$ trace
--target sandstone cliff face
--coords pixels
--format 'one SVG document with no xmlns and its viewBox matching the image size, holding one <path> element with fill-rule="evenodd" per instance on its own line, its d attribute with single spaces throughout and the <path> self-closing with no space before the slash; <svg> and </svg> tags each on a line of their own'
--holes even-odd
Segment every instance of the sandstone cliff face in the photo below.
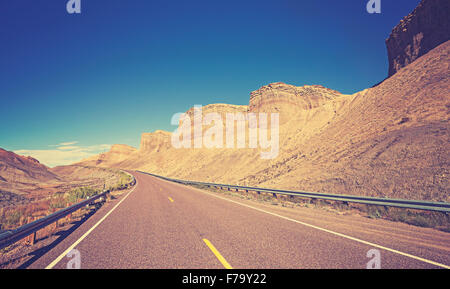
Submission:
<svg viewBox="0 0 450 289">
<path fill-rule="evenodd" d="M 389 37 L 386 41 L 389 63 L 389 69 L 388 76 L 391 76 L 403 67 L 409 64 L 415 60 L 440 44 L 445 42 L 450 39 L 450 18 L 448 14 L 450 10 L 450 1 L 446 0 L 422 0 L 421 2 L 412 13 L 402 19 L 398 25 L 393 29 Z"/>
<path fill-rule="evenodd" d="M 255 112 L 264 111 L 268 111 L 273 112 L 274 110 L 287 109 L 291 108 L 295 110 L 303 109 L 304 110 L 316 108 L 337 97 L 341 96 L 342 94 L 336 91 L 324 87 L 320 85 L 307 85 L 300 87 L 279 82 L 264 86 L 250 94 L 249 111 Z"/>
<path fill-rule="evenodd" d="M 246 105 L 238 105 L 228 104 L 218 103 L 216 104 L 210 104 L 203 106 L 202 107 L 202 111 L 203 115 L 209 113 L 217 113 L 223 117 L 224 117 L 226 113 L 244 113 L 248 111 L 248 106 Z M 185 113 L 188 115 L 192 118 L 193 118 L 194 112 L 194 107 L 192 107 Z"/>
<path fill-rule="evenodd" d="M 139 153 L 143 153 L 158 152 L 163 150 L 167 150 L 170 146 L 171 145 L 170 138 L 170 133 L 165 131 L 159 130 L 156 131 L 152 133 L 142 133 L 141 137 L 141 141 L 139 151 Z"/>
</svg>

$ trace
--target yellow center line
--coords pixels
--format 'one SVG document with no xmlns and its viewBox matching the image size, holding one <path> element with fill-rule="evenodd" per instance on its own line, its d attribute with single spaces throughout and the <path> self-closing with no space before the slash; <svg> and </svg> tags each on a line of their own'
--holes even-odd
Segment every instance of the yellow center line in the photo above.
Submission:
<svg viewBox="0 0 450 289">
<path fill-rule="evenodd" d="M 168 197 L 168 198 L 170 202 L 174 202 L 174 200 L 170 197 Z"/>
<path fill-rule="evenodd" d="M 351 240 L 373 247 L 381 249 L 397 254 L 417 260 L 440 267 L 447 269 L 450 269 L 450 265 L 447 265 L 430 260 L 423 258 L 410 254 L 393 249 L 357 238 L 337 232 L 336 232 L 307 223 L 278 214 L 259 208 L 243 203 L 223 197 L 219 196 L 218 195 L 201 190 L 195 190 L 203 193 L 223 200 L 243 206 L 274 216 L 290 221 L 312 228 L 325 232 Z"/>
<path fill-rule="evenodd" d="M 205 243 L 213 253 L 226 269 L 233 269 L 232 267 L 219 252 L 212 244 L 209 240 L 205 239 L 202 240 L 205 242 Z"/>
</svg>

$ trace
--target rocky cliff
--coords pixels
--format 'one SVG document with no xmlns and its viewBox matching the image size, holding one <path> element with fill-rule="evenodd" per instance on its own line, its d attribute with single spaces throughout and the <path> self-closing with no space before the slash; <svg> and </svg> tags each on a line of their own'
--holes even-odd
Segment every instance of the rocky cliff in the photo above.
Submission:
<svg viewBox="0 0 450 289">
<path fill-rule="evenodd" d="M 253 112 L 264 111 L 268 110 L 272 112 L 280 109 L 280 106 L 286 106 L 297 110 L 302 109 L 309 109 L 316 108 L 324 104 L 330 100 L 334 99 L 342 95 L 342 94 L 334 90 L 318 85 L 307 85 L 300 87 L 279 82 L 266 85 L 255 91 L 250 93 L 249 110 Z"/>
<path fill-rule="evenodd" d="M 163 150 L 167 150 L 170 146 L 171 145 L 170 140 L 170 133 L 165 131 L 159 130 L 156 131 L 152 133 L 142 133 L 141 138 L 139 153 L 159 152 L 159 151 Z"/>
<path fill-rule="evenodd" d="M 450 39 L 450 19 L 449 15 L 450 7 L 450 1 L 446 0 L 422 0 L 413 12 L 403 18 L 400 22 L 392 31 L 386 42 L 389 64 L 389 69 L 388 76 L 390 77 L 399 70 L 434 48 Z"/>
</svg>

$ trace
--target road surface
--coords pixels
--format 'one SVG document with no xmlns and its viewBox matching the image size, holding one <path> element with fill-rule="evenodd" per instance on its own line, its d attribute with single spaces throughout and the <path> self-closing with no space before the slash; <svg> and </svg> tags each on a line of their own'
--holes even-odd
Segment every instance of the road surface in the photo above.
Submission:
<svg viewBox="0 0 450 289">
<path fill-rule="evenodd" d="M 367 253 L 373 249 L 380 251 L 380 268 L 441 268 L 450 265 L 450 234 L 432 229 L 414 227 L 409 225 L 355 216 L 342 216 L 311 208 L 293 209 L 229 197 L 162 180 L 145 174 L 132 172 L 138 182 L 133 190 L 117 199 L 107 203 L 96 213 L 66 238 L 31 264 L 28 268 L 66 268 L 71 259 L 65 255 L 74 248 L 80 253 L 80 268 L 284 268 L 366 268 L 368 262 L 376 256 Z"/>
</svg>

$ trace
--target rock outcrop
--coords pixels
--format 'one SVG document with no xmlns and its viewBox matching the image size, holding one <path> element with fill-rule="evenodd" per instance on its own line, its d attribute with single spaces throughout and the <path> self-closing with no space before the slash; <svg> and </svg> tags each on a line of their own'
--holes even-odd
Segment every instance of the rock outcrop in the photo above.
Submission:
<svg viewBox="0 0 450 289">
<path fill-rule="evenodd" d="M 170 146 L 171 145 L 170 140 L 170 133 L 162 130 L 156 130 L 155 132 L 151 133 L 142 133 L 141 138 L 139 153 L 159 152 L 159 151 L 163 150 L 167 150 Z"/>
<path fill-rule="evenodd" d="M 215 104 L 210 104 L 203 106 L 202 107 L 202 112 L 203 114 L 210 113 L 217 113 L 221 115 L 221 116 L 225 116 L 226 113 L 239 113 L 239 112 L 243 113 L 248 111 L 248 106 L 246 105 L 238 105 L 228 104 L 219 103 Z M 192 118 L 194 113 L 194 107 L 192 107 L 185 113 L 188 115 Z"/>
<path fill-rule="evenodd" d="M 306 110 L 318 107 L 329 101 L 342 95 L 342 94 L 334 90 L 318 85 L 307 85 L 300 87 L 279 82 L 266 85 L 255 91 L 250 93 L 249 110 L 253 112 L 263 111 L 270 110 L 268 111 L 279 110 L 284 106 L 295 109 L 302 109 Z"/>
<path fill-rule="evenodd" d="M 411 63 L 418 58 L 434 48 L 450 39 L 450 18 L 448 14 L 450 10 L 450 1 L 446 0 L 422 0 L 412 13 L 403 18 L 398 25 L 394 28 L 386 41 L 389 63 L 389 69 L 388 76 L 390 77 L 400 69 Z"/>
</svg>

